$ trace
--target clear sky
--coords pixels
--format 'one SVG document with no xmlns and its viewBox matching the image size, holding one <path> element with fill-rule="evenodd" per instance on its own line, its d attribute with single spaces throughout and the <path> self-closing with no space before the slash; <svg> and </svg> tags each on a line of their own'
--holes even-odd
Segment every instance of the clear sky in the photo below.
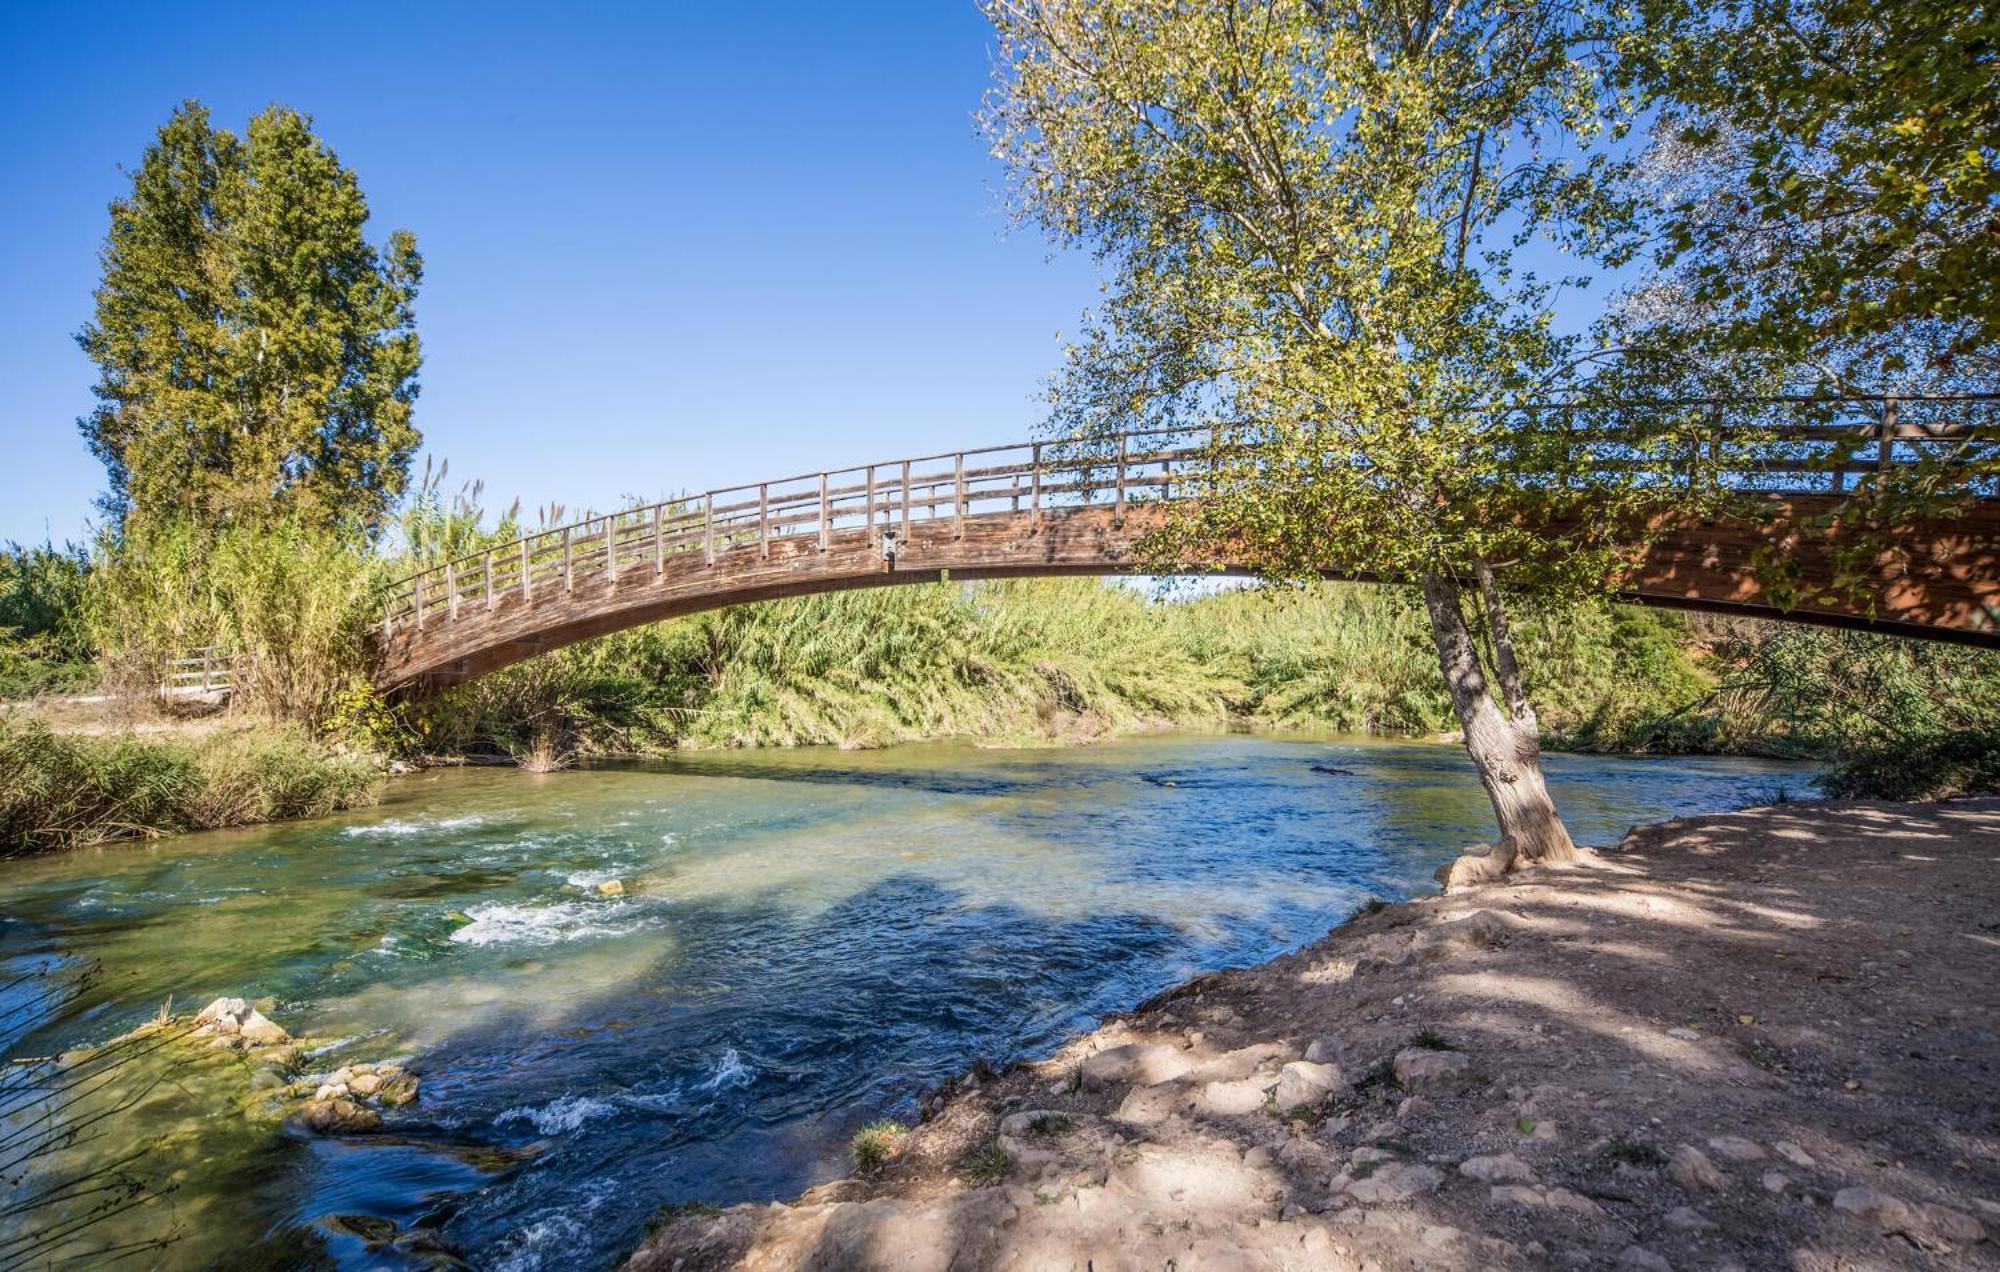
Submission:
<svg viewBox="0 0 2000 1272">
<path fill-rule="evenodd" d="M 500 4 L 113 4 L 5 0 L 0 15 L 0 463 L 0 539 L 81 538 L 105 482 L 76 429 L 94 373 L 72 339 L 88 316 L 108 204 L 176 101 L 198 97 L 232 130 L 273 100 L 301 109 L 360 180 L 372 207 L 371 238 L 409 227 L 427 261 L 417 312 L 426 354 L 417 417 L 429 453 L 450 459 L 452 479 L 483 477 L 489 504 L 565 502 L 572 510 L 853 462 L 1028 437 L 1042 417 L 1036 394 L 1096 290 L 1086 260 L 1053 261 L 1037 233 L 1010 229 L 974 114 L 989 75 L 992 38 L 972 0 L 538 6 Z"/>
</svg>

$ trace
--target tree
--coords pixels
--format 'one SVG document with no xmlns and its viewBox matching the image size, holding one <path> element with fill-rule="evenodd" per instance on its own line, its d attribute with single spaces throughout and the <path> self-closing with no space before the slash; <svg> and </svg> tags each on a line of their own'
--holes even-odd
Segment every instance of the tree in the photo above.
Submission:
<svg viewBox="0 0 2000 1272">
<path fill-rule="evenodd" d="M 362 237 L 368 210 L 356 178 L 312 132 L 310 118 L 276 105 L 253 118 L 244 139 L 212 126 L 206 108 L 191 100 L 177 108 L 133 172 L 131 193 L 113 202 L 93 317 L 77 339 L 99 369 L 98 406 L 78 424 L 110 475 L 107 509 L 127 523 L 188 517 L 212 525 L 294 511 L 320 523 L 375 530 L 402 489 L 419 436 L 411 420 L 420 355 L 412 306 L 422 267 L 412 235 L 397 230 L 380 250 Z"/>
<path fill-rule="evenodd" d="M 1568 412 L 1504 409 L 1509 400 L 1545 401 L 1575 380 L 1579 347 L 1551 324 L 1556 293 L 1584 280 L 1542 278 L 1515 260 L 1528 236 L 1550 234 L 1571 258 L 1626 259 L 1632 213 L 1611 143 L 1623 131 L 1586 6 L 1543 0 L 1445 5 L 1279 0 L 987 0 L 1002 41 L 1001 71 L 985 115 L 996 150 L 1010 168 L 1019 214 L 1063 242 L 1092 249 L 1107 276 L 1104 300 L 1052 386 L 1053 421 L 1065 435 L 1089 439 L 1134 426 L 1214 428 L 1211 469 L 1191 510 L 1173 513 L 1152 546 L 1156 569 L 1225 555 L 1277 578 L 1325 573 L 1420 582 L 1438 660 L 1501 833 L 1487 866 L 1570 859 L 1576 851 L 1542 780 L 1537 724 L 1507 623 L 1506 590 L 1602 591 L 1630 558 L 1648 511 L 1672 491 L 1640 476 L 1652 451 L 1640 440 L 1621 469 L 1594 463 Z"/>
<path fill-rule="evenodd" d="M 1912 376 L 1950 379 L 1964 370 L 1992 379 L 2000 340 L 2000 102 L 2000 20 L 1987 5 L 1914 0 L 1639 0 L 1621 46 L 1619 76 L 1660 110 L 1650 153 L 1662 267 L 1676 271 L 1672 312 L 1702 319 L 1675 325 L 1714 359 L 1732 353 L 1835 388 L 1881 390 Z"/>
</svg>

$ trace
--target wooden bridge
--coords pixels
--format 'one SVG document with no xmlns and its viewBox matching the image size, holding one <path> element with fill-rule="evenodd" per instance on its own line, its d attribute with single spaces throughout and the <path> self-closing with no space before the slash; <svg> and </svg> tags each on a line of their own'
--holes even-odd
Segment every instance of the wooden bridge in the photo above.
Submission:
<svg viewBox="0 0 2000 1272">
<path fill-rule="evenodd" d="M 1194 494 L 1225 441 L 1201 433 L 1140 430 L 1082 448 L 1045 441 L 951 452 L 725 488 L 549 529 L 424 570 L 389 587 L 384 597 L 377 680 L 384 689 L 457 683 L 582 639 L 701 610 L 794 595 L 937 580 L 1132 573 L 1140 540 L 1164 521 L 1167 502 Z M 1806 580 L 1831 578 L 1837 544 L 1781 543 L 1784 523 L 1829 514 L 1852 502 L 1855 487 L 1949 452 L 2000 455 L 2000 426 L 1965 419 L 1969 408 L 2000 404 L 1984 395 L 1946 399 L 1774 399 L 1756 404 L 1767 419 L 1753 427 L 1723 429 L 1720 407 L 1709 403 L 1694 417 L 1711 423 L 1687 433 L 1690 481 L 1704 445 L 1713 455 L 1734 436 L 1755 438 L 1705 475 L 1757 496 L 1769 516 L 1677 525 L 1657 539 L 1626 587 L 1627 599 L 1651 605 L 1778 617 L 1752 559 L 1762 550 L 1786 550 Z M 2000 647 L 2000 493 L 1983 477 L 1973 499 L 1953 515 L 1895 528 L 1894 547 L 1873 561 L 1868 594 L 1849 603 L 1792 608 L 1785 619 Z M 1564 428 L 1569 444 L 1592 447 L 1605 465 L 1655 466 L 1666 434 L 1616 423 Z M 1202 562 L 1224 573 L 1248 573 L 1242 561 Z M 1772 408 L 1795 411 L 1798 422 L 1769 424 Z"/>
</svg>

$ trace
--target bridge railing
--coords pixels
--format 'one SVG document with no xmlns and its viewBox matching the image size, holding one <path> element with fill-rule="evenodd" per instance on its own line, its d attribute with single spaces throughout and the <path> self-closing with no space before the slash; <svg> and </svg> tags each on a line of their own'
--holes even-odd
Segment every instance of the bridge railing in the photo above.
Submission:
<svg viewBox="0 0 2000 1272">
<path fill-rule="evenodd" d="M 1083 442 L 1029 442 L 933 454 L 721 488 L 548 529 L 426 569 L 389 586 L 383 596 L 383 636 L 453 621 L 516 594 L 525 600 L 605 577 L 705 568 L 735 554 L 828 549 L 837 534 L 866 528 L 871 547 L 909 540 L 911 527 L 949 522 L 958 535 L 970 519 L 994 513 L 1027 514 L 1030 532 L 1039 532 L 1044 516 L 1079 507 L 1124 507 L 1195 492 L 1237 443 L 1232 425 L 1139 430 Z M 1634 481 L 1719 480 L 1738 488 L 1775 491 L 1847 490 L 1898 469 L 1928 465 L 1944 454 L 2000 461 L 2000 393 L 1926 397 L 1772 398 L 1749 403 L 1696 400 L 1635 405 L 1549 404 L 1494 410 L 1462 440 L 1467 448 L 1562 448 L 1549 470 L 1634 474 Z"/>
</svg>

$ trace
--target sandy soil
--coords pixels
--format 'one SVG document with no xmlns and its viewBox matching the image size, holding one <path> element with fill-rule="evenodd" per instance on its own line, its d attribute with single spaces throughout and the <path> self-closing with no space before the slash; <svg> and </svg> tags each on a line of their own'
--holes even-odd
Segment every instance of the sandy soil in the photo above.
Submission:
<svg viewBox="0 0 2000 1272">
<path fill-rule="evenodd" d="M 683 1216 L 660 1227 L 629 1265 L 637 1269 L 1398 1269 L 1542 1267 L 1826 1269 L 2000 1268 L 2000 799 L 1934 805 L 1792 804 L 1642 828 L 1586 865 L 1369 911 L 1305 950 L 1261 967 L 1200 979 L 1115 1020 L 1046 1061 L 935 1092 L 899 1156 L 875 1172 L 817 1188 L 796 1202 Z"/>
</svg>

